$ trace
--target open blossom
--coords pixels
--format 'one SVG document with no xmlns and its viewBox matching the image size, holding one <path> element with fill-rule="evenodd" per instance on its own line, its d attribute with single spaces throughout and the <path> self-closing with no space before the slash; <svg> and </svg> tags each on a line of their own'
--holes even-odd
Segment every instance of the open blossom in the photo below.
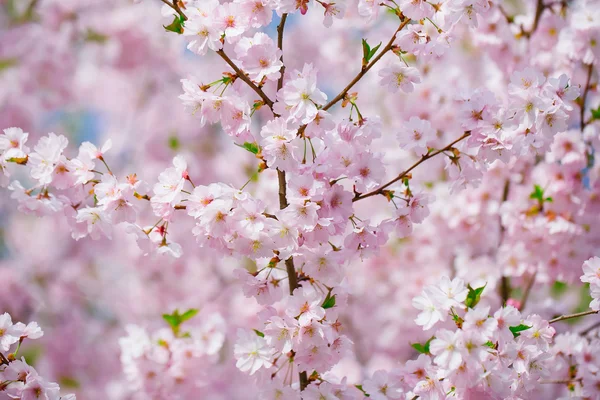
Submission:
<svg viewBox="0 0 600 400">
<path fill-rule="evenodd" d="M 211 17 L 219 6 L 219 2 L 215 0 L 209 0 L 199 3 L 195 3 L 195 7 L 190 9 L 183 34 L 189 40 L 188 49 L 197 54 L 202 55 L 206 54 L 208 49 L 216 51 L 222 49 L 221 37 L 223 33 L 221 27 L 217 26 L 215 19 Z"/>
<path fill-rule="evenodd" d="M 414 88 L 414 84 L 417 84 L 421 82 L 419 71 L 413 67 L 409 67 L 394 63 L 387 67 L 382 69 L 379 71 L 380 81 L 382 85 L 387 87 L 390 92 L 395 93 L 399 89 L 407 93 L 413 92 Z"/>
<path fill-rule="evenodd" d="M 295 156 L 298 146 L 294 141 L 296 137 L 296 131 L 289 128 L 285 119 L 281 118 L 276 118 L 265 125 L 260 132 L 263 139 L 261 148 L 268 166 L 272 168 L 279 168 L 283 170 L 293 170 L 297 163 Z"/>
<path fill-rule="evenodd" d="M 19 341 L 22 331 L 18 325 L 13 325 L 11 317 L 6 311 L 4 314 L 0 315 L 0 351 L 4 352 L 8 351 L 11 345 Z"/>
<path fill-rule="evenodd" d="M 281 90 L 277 93 L 277 102 L 274 109 L 280 114 L 288 114 L 292 118 L 300 121 L 305 124 L 311 122 L 316 116 L 318 112 L 317 106 L 321 106 L 325 104 L 327 97 L 324 93 L 317 88 L 317 70 L 310 64 L 305 64 L 302 71 L 294 71 L 286 82 Z"/>
<path fill-rule="evenodd" d="M 321 320 L 325 315 L 325 311 L 322 306 L 323 299 L 325 298 L 310 286 L 297 289 L 297 294 L 289 298 L 289 304 L 286 313 L 291 317 L 299 317 L 299 321 L 300 325 L 306 325 L 312 320 Z"/>
<path fill-rule="evenodd" d="M 454 370 L 460 366 L 462 362 L 462 357 L 460 349 L 462 345 L 462 331 L 456 331 L 454 332 L 442 329 L 437 331 L 435 339 L 431 342 L 430 347 L 431 354 L 436 356 L 434 361 L 443 368 Z"/>
<path fill-rule="evenodd" d="M 188 176 L 187 173 L 187 164 L 184 158 L 180 156 L 178 156 L 173 159 L 173 167 L 169 168 L 160 174 L 158 178 L 159 182 L 155 184 L 153 188 L 154 194 L 152 198 L 152 203 L 164 203 L 174 205 L 181 200 L 181 192 Z"/>
<path fill-rule="evenodd" d="M 260 82 L 265 77 L 270 80 L 277 80 L 280 76 L 280 70 L 283 65 L 282 61 L 280 60 L 281 52 L 272 40 L 265 34 L 260 32 L 255 34 L 253 38 L 243 38 L 237 43 L 235 49 L 238 59 L 241 61 L 244 71 L 248 73 L 253 80 Z"/>
<path fill-rule="evenodd" d="M 428 149 L 428 144 L 435 136 L 435 132 L 432 127 L 430 122 L 426 120 L 423 120 L 417 117 L 411 117 L 402 127 L 399 133 L 399 140 L 403 148 L 407 150 L 414 150 L 419 155 L 423 155 L 427 153 Z"/>
<path fill-rule="evenodd" d="M 250 332 L 242 329 L 238 329 L 238 339 L 234 348 L 235 356 L 237 360 L 236 366 L 242 371 L 247 372 L 251 375 L 262 368 L 269 368 L 272 364 L 273 354 L 271 349 L 267 344 L 265 339 L 250 331 Z"/>
<path fill-rule="evenodd" d="M 402 390 L 397 385 L 394 378 L 389 376 L 387 372 L 383 370 L 374 371 L 372 378 L 365 381 L 363 385 L 363 390 L 374 400 L 379 400 L 398 399 L 402 398 Z"/>
<path fill-rule="evenodd" d="M 38 181 L 40 185 L 46 185 L 52 182 L 54 172 L 57 165 L 61 158 L 63 150 L 67 147 L 68 143 L 67 138 L 61 135 L 59 136 L 51 132 L 49 135 L 41 138 L 34 148 L 34 152 L 31 153 L 29 157 L 29 163 L 31 163 L 31 176 Z"/>
<path fill-rule="evenodd" d="M 28 133 L 23 132 L 21 128 L 11 128 L 3 129 L 4 134 L 0 134 L 0 155 L 4 160 L 17 159 L 24 159 L 29 154 L 29 148 L 25 144 L 28 138 Z"/>
</svg>

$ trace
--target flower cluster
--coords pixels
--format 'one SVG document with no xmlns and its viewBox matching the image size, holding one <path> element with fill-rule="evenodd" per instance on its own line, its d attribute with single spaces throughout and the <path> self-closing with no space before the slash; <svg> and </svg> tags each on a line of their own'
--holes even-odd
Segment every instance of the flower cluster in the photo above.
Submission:
<svg viewBox="0 0 600 400">
<path fill-rule="evenodd" d="M 0 254 L 16 258 L 0 292 L 0 305 L 24 319 L 38 312 L 59 315 L 40 366 L 91 399 L 202 398 L 319 400 L 489 398 L 517 399 L 597 396 L 596 324 L 574 335 L 561 321 L 599 312 L 600 284 L 598 266 L 600 191 L 599 0 L 502 2 L 482 0 L 328 2 L 317 0 L 164 0 L 132 5 L 112 0 L 8 2 L 0 10 L 9 38 L 0 49 L 0 140 L 0 181 L 23 214 L 47 217 L 36 221 L 9 211 L 13 202 L 1 202 Z M 38 325 L 13 324 L 6 313 L 0 319 L 0 390 L 14 398 L 58 398 L 60 391 L 15 356 L 23 339 L 40 337 Z M 113 360 L 120 350 L 123 371 L 98 371 L 87 359 Z M 105 118 L 99 129 L 117 133 L 102 141 L 90 120 Z M 158 327 L 161 312 L 184 305 L 194 308 L 162 315 L 169 327 Z M 592 300 L 577 282 L 585 259 L 582 281 L 590 284 Z M 105 345 L 99 351 L 88 344 L 100 337 Z M 29 252 L 32 240 L 40 250 Z"/>
<path fill-rule="evenodd" d="M 58 400 L 75 400 L 75 395 L 60 396 L 60 386 L 56 383 L 47 381 L 31 366 L 27 364 L 26 358 L 17 359 L 17 354 L 23 342 L 27 339 L 38 339 L 43 336 L 43 332 L 36 322 L 31 322 L 26 325 L 20 322 L 13 324 L 11 315 L 5 313 L 0 316 L 0 393 L 4 393 L 11 399 L 35 399 Z"/>
</svg>

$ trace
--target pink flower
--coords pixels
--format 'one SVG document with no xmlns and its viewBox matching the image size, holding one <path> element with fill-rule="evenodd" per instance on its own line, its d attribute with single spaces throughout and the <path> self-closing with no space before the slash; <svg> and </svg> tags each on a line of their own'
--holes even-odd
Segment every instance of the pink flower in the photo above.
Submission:
<svg viewBox="0 0 600 400">
<path fill-rule="evenodd" d="M 173 159 L 173 167 L 169 168 L 161 173 L 158 178 L 159 183 L 155 184 L 153 189 L 154 193 L 151 201 L 154 203 L 165 203 L 173 206 L 181 200 L 181 192 L 187 178 L 187 164 L 185 160 L 182 156 L 178 156 Z"/>
<path fill-rule="evenodd" d="M 236 367 L 243 372 L 249 372 L 250 376 L 262 368 L 270 368 L 272 365 L 273 351 L 267 344 L 265 339 L 259 336 L 255 332 L 245 330 L 240 328 L 237 333 L 238 339 L 234 347 L 234 354 L 237 360 Z"/>
<path fill-rule="evenodd" d="M 0 135 L 0 156 L 5 160 L 17 159 L 22 159 L 26 158 L 29 152 L 29 148 L 25 144 L 28 138 L 28 133 L 24 133 L 22 129 L 13 127 L 2 130 L 5 133 Z"/>
<path fill-rule="evenodd" d="M 317 70 L 310 64 L 305 64 L 302 71 L 294 71 L 286 82 L 284 86 L 277 94 L 277 101 L 275 104 L 275 111 L 281 115 L 285 114 L 290 116 L 293 120 L 298 120 L 304 124 L 311 122 L 316 116 L 318 112 L 317 106 L 326 104 L 327 96 L 317 88 Z"/>
<path fill-rule="evenodd" d="M 282 118 L 275 118 L 267 123 L 261 130 L 261 135 L 263 139 L 261 143 L 262 151 L 268 166 L 271 168 L 278 168 L 282 170 L 294 170 L 298 163 L 294 155 L 299 146 L 293 141 L 296 137 L 296 130 L 289 129 L 286 121 Z"/>
<path fill-rule="evenodd" d="M 239 41 L 235 47 L 235 51 L 239 60 L 241 61 L 243 70 L 248 73 L 253 80 L 260 83 L 265 76 L 270 80 L 277 80 L 280 76 L 280 70 L 283 65 L 280 59 L 281 52 L 267 35 L 261 32 L 257 32 L 253 38 L 244 38 Z"/>
<path fill-rule="evenodd" d="M 407 150 L 414 150 L 419 155 L 423 155 L 427 153 L 428 149 L 428 145 L 435 137 L 435 131 L 431 126 L 430 122 L 413 116 L 404 124 L 399 133 L 399 141 L 402 147 Z"/>
<path fill-rule="evenodd" d="M 408 67 L 394 63 L 387 67 L 380 70 L 379 75 L 381 79 L 380 84 L 387 87 L 389 92 L 396 93 L 399 89 L 407 93 L 413 92 L 414 88 L 414 84 L 417 84 L 421 82 L 419 71 L 413 67 Z"/>
<path fill-rule="evenodd" d="M 299 325 L 306 325 L 313 320 L 318 321 L 324 318 L 325 314 L 325 310 L 321 306 L 325 296 L 320 295 L 312 286 L 308 285 L 295 290 L 294 295 L 289 297 L 288 306 L 286 310 L 287 315 L 293 318 L 299 318 Z"/>
<path fill-rule="evenodd" d="M 34 152 L 29 155 L 29 163 L 31 166 L 31 176 L 38 181 L 40 185 L 47 185 L 51 183 L 53 178 L 53 174 L 57 165 L 61 158 L 63 150 L 67 147 L 68 143 L 67 138 L 61 135 L 59 136 L 51 132 L 49 135 L 41 138 L 34 148 Z"/>
<path fill-rule="evenodd" d="M 394 379 L 384 370 L 376 370 L 371 379 L 364 381 L 363 390 L 368 394 L 370 399 L 377 400 L 399 399 L 402 398 L 403 392 Z"/>
<path fill-rule="evenodd" d="M 17 325 L 13 325 L 11 317 L 6 311 L 4 314 L 0 315 L 0 351 L 5 352 L 9 350 L 11 345 L 18 342 L 23 332 Z"/>
<path fill-rule="evenodd" d="M 459 348 L 462 346 L 462 331 L 458 330 L 454 332 L 444 329 L 436 331 L 436 337 L 430 344 L 430 351 L 432 355 L 436 356 L 434 360 L 436 364 L 445 369 L 454 370 L 460 366 L 462 362 L 462 356 Z"/>
</svg>

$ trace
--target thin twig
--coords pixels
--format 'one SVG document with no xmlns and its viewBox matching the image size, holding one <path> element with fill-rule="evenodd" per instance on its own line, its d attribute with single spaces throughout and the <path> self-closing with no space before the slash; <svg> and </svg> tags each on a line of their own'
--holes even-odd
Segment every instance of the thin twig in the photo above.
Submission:
<svg viewBox="0 0 600 400">
<path fill-rule="evenodd" d="M 366 198 L 380 194 L 382 194 L 385 189 L 390 186 L 396 182 L 401 180 L 420 164 L 429 159 L 445 151 L 447 151 L 451 148 L 457 143 L 470 136 L 472 132 L 466 131 L 463 135 L 449 144 L 443 148 L 432 152 L 422 156 L 419 160 L 406 170 L 401 173 L 395 178 L 383 185 L 373 191 L 362 194 L 356 194 L 352 201 L 354 202 Z"/>
<path fill-rule="evenodd" d="M 341 92 L 322 108 L 323 110 L 327 110 L 344 98 L 350 89 L 377 63 L 386 53 L 392 49 L 396 36 L 411 20 L 407 18 L 400 24 L 397 30 L 396 30 L 387 44 L 372 61 L 363 68 L 361 70 L 355 77 Z"/>
<path fill-rule="evenodd" d="M 185 21 L 189 19 L 181 9 L 178 4 L 178 0 L 173 0 L 173 2 L 171 2 L 167 0 L 161 0 L 163 3 L 167 5 L 179 14 L 181 18 Z"/>
<path fill-rule="evenodd" d="M 582 382 L 583 378 L 575 378 L 575 379 L 555 380 L 540 380 L 539 383 L 542 384 L 567 384 L 577 382 Z"/>
<path fill-rule="evenodd" d="M 599 312 L 600 311 L 589 310 L 588 311 L 567 315 L 563 315 L 550 320 L 549 321 L 550 324 L 561 321 L 569 319 L 581 317 L 593 314 L 598 314 Z"/>
<path fill-rule="evenodd" d="M 591 332 L 592 331 L 600 327 L 600 320 L 589 327 L 579 333 L 580 335 L 584 336 Z"/>
<path fill-rule="evenodd" d="M 532 288 L 535 282 L 537 274 L 537 270 L 536 270 L 531 277 L 531 278 L 528 283 L 522 296 L 521 302 L 520 303 L 519 310 L 523 310 L 524 309 L 529 297 Z"/>
<path fill-rule="evenodd" d="M 501 280 L 500 292 L 502 300 L 502 305 L 506 304 L 511 293 L 511 286 L 510 277 L 503 274 Z M 500 213 L 499 214 L 499 226 L 500 228 L 498 244 L 498 248 L 496 251 L 496 257 L 497 259 L 498 252 L 504 241 L 506 231 L 506 227 L 503 225 L 502 220 Z M 507 201 L 509 195 L 510 187 L 510 179 L 507 179 L 503 188 L 502 201 L 501 205 Z"/>
<path fill-rule="evenodd" d="M 277 28 L 278 36 L 278 47 L 281 51 L 281 55 L 280 59 L 283 65 L 280 69 L 280 76 L 277 83 L 277 92 L 283 87 L 285 68 L 285 64 L 283 64 L 283 45 L 284 29 L 287 18 L 287 13 L 284 13 Z M 278 189 L 280 210 L 288 207 L 286 176 L 285 171 L 277 169 L 279 191 Z M 289 291 L 291 296 L 298 285 L 298 276 L 295 269 L 293 257 L 291 257 L 285 260 L 286 270 L 288 277 Z M 309 384 L 307 372 L 302 370 L 299 374 L 299 380 L 300 390 L 303 391 Z M 273 110 L 272 103 L 268 106 Z"/>
<path fill-rule="evenodd" d="M 223 49 L 216 51 L 227 64 L 236 72 L 237 76 L 255 91 L 261 98 L 264 103 L 273 111 L 273 102 L 264 92 L 264 91 L 251 81 L 247 75 L 227 56 Z"/>
<path fill-rule="evenodd" d="M 585 129 L 586 123 L 584 119 L 585 111 L 585 105 L 590 86 L 591 77 L 593 69 L 593 62 L 588 65 L 588 70 L 586 82 L 584 90 L 582 95 L 580 107 L 580 128 L 582 132 Z"/>
<path fill-rule="evenodd" d="M 285 67 L 283 56 L 283 37 L 284 29 L 288 14 L 284 13 L 281 18 L 279 25 L 277 26 L 278 38 L 278 48 L 282 51 L 280 59 L 282 63 L 282 67 L 280 69 L 281 76 L 279 78 L 277 84 L 277 91 L 279 91 L 283 86 Z"/>
</svg>

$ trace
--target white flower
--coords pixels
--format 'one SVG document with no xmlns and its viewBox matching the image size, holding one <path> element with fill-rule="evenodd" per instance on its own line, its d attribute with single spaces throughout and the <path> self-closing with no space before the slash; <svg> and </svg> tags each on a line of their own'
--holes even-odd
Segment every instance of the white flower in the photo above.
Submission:
<svg viewBox="0 0 600 400">
<path fill-rule="evenodd" d="M 261 368 L 270 368 L 272 364 L 273 349 L 268 346 L 265 339 L 252 332 L 240 328 L 238 331 L 238 340 L 234 347 L 234 354 L 237 360 L 236 367 L 243 372 L 248 372 L 252 375 Z"/>
</svg>

